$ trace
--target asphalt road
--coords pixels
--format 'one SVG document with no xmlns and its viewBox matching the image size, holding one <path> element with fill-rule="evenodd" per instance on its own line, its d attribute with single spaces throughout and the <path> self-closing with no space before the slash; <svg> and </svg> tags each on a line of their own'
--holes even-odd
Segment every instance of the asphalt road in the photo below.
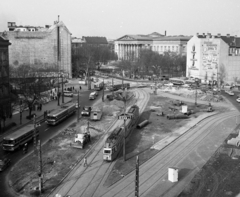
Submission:
<svg viewBox="0 0 240 197">
<path fill-rule="evenodd" d="M 0 189 L 1 187 L 0 193 L 0 197 L 14 197 L 13 195 L 7 192 L 7 186 L 5 182 L 7 173 L 8 173 L 12 166 L 25 156 L 24 154 L 23 156 L 23 151 L 21 150 L 13 152 L 4 152 L 1 147 L 0 150 L 0 158 L 3 157 L 7 156 L 11 161 L 11 166 L 7 169 L 4 171 L 0 173 Z M 77 113 L 75 113 L 75 114 L 70 117 L 69 117 L 59 124 L 55 126 L 50 126 L 45 123 L 44 123 L 39 127 L 38 128 L 40 132 L 40 138 L 42 143 L 46 142 L 46 141 L 54 136 L 60 130 L 65 127 L 66 127 L 71 124 L 77 120 Z M 81 107 L 86 105 L 87 106 L 92 106 L 97 100 L 102 98 L 102 91 L 100 91 L 97 99 L 93 100 L 89 100 L 89 93 L 92 91 L 85 91 L 85 92 L 81 94 L 80 101 L 80 103 Z M 33 145 L 32 141 L 29 145 L 28 153 L 29 151 L 30 153 L 33 149 Z M 73 96 L 73 101 L 77 101 L 77 96 Z"/>
</svg>

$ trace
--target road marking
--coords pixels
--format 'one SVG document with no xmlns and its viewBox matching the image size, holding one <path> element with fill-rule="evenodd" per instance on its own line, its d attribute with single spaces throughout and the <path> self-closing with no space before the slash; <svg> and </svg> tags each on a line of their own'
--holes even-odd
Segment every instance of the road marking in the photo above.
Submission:
<svg viewBox="0 0 240 197">
<path fill-rule="evenodd" d="M 51 128 L 48 128 L 43 131 L 46 131 L 50 129 Z"/>
</svg>

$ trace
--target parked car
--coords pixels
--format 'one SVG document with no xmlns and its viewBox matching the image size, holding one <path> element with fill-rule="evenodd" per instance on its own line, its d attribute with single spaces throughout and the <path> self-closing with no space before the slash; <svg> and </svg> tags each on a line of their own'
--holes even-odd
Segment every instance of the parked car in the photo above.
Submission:
<svg viewBox="0 0 240 197">
<path fill-rule="evenodd" d="M 93 109 L 89 106 L 84 106 L 82 111 L 81 114 L 83 116 L 90 116 L 91 114 L 91 109 Z"/>
<path fill-rule="evenodd" d="M 97 94 L 95 90 L 94 92 L 90 93 L 89 98 L 89 100 L 94 100 L 97 96 Z"/>
<path fill-rule="evenodd" d="M 0 159 L 0 171 L 2 171 L 6 169 L 10 164 L 11 163 L 10 159 L 6 158 L 2 159 Z"/>
<path fill-rule="evenodd" d="M 240 98 L 237 98 L 236 101 L 240 103 Z"/>
<path fill-rule="evenodd" d="M 234 96 L 234 92 L 230 91 L 228 91 L 228 93 L 230 96 Z"/>
</svg>

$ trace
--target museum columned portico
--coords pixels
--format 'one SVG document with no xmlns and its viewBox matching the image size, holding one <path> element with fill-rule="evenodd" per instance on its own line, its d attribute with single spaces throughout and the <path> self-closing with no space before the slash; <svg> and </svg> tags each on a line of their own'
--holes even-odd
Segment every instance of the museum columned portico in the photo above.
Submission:
<svg viewBox="0 0 240 197">
<path fill-rule="evenodd" d="M 134 61 L 139 57 L 140 51 L 146 49 L 150 49 L 155 52 L 160 54 L 164 54 L 166 52 L 173 52 L 179 54 L 185 55 L 186 53 L 186 47 L 187 43 L 191 37 L 192 36 L 166 36 L 166 32 L 165 31 L 165 35 L 160 34 L 156 32 L 154 32 L 154 33 L 146 35 L 126 35 L 114 41 L 115 48 L 115 52 L 118 56 L 118 60 L 127 60 Z"/>
<path fill-rule="evenodd" d="M 121 43 L 120 42 L 117 46 L 117 53 L 119 57 L 119 59 L 124 60 L 137 60 L 135 59 L 139 56 L 139 52 L 140 50 L 145 48 L 145 49 L 150 47 L 150 45 L 138 44 Z"/>
</svg>

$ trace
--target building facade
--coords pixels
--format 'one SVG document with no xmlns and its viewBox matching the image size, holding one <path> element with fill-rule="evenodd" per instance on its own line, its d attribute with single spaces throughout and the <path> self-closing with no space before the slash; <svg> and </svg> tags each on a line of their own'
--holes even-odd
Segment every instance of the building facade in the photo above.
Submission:
<svg viewBox="0 0 240 197">
<path fill-rule="evenodd" d="M 8 49 L 10 45 L 10 42 L 2 37 L 0 35 L 0 132 L 2 129 L 2 125 L 4 124 L 4 120 L 8 117 L 11 116 L 11 101 L 9 77 L 9 53 Z"/>
<path fill-rule="evenodd" d="M 26 26 L 24 27 L 20 26 L 16 26 L 15 23 L 8 23 L 9 29 L 1 34 L 12 43 L 9 49 L 9 62 L 10 66 L 17 67 L 24 64 L 46 69 L 47 68 L 54 68 L 57 70 L 68 74 L 70 78 L 72 75 L 71 60 L 71 34 L 63 22 L 59 22 L 55 21 L 53 26 L 47 25 L 44 27 L 38 27 Z"/>
<path fill-rule="evenodd" d="M 225 37 L 220 34 L 215 36 L 208 33 L 209 34 L 203 34 L 201 35 L 197 34 L 190 39 L 187 45 L 187 64 L 186 73 L 187 77 L 199 78 L 203 82 L 217 81 L 219 84 L 221 80 L 224 83 L 235 83 L 240 80 L 240 38 L 236 36 L 230 36 L 228 33 Z"/>
<path fill-rule="evenodd" d="M 176 53 L 185 55 L 186 53 L 186 49 L 187 43 L 191 37 L 189 36 L 166 36 L 166 30 L 164 35 L 163 35 L 156 32 L 146 35 L 126 35 L 118 39 L 114 42 L 115 46 L 115 53 L 117 53 L 119 61 L 120 60 L 134 60 L 138 57 L 141 50 L 144 49 L 150 49 L 161 54 L 165 52 L 176 52 Z"/>
</svg>

